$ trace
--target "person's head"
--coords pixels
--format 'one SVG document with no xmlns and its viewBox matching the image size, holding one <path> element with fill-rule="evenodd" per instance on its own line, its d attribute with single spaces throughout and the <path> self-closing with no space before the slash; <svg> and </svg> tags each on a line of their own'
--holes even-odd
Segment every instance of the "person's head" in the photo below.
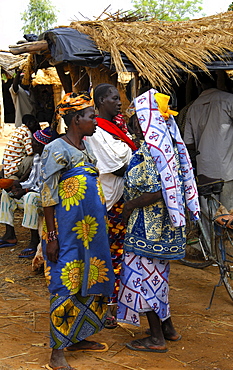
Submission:
<svg viewBox="0 0 233 370">
<path fill-rule="evenodd" d="M 73 129 L 79 132 L 81 136 L 91 136 L 95 131 L 97 124 L 95 118 L 96 117 L 94 107 L 94 102 L 91 96 L 87 92 L 83 92 L 78 94 L 74 93 L 69 93 L 65 95 L 58 105 L 55 112 L 57 115 L 57 117 L 61 117 L 64 119 L 65 123 L 68 128 L 68 130 Z"/>
<path fill-rule="evenodd" d="M 216 86 L 216 74 L 213 72 L 212 72 L 209 74 L 207 74 L 203 72 L 202 72 L 197 75 L 198 79 L 199 82 L 203 90 L 205 90 L 211 88 L 215 88 Z"/>
<path fill-rule="evenodd" d="M 110 120 L 121 112 L 121 102 L 119 93 L 117 89 L 114 85 L 104 83 L 96 86 L 94 90 L 94 100 L 95 104 L 99 111 L 99 116 L 106 119 Z"/>
<path fill-rule="evenodd" d="M 52 134 L 49 126 L 43 130 L 38 130 L 33 134 L 32 143 L 33 153 L 37 153 L 41 155 L 45 145 L 47 145 L 51 140 L 52 142 Z"/>
<path fill-rule="evenodd" d="M 29 130 L 30 130 L 32 134 L 38 130 L 42 129 L 41 128 L 35 116 L 34 116 L 30 114 L 27 114 L 23 115 L 22 119 L 22 123 L 27 126 Z"/>
</svg>

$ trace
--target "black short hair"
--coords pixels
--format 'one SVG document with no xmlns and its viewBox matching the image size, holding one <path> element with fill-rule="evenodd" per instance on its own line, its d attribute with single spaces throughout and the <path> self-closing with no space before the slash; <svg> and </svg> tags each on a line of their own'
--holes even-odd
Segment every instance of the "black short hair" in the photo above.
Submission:
<svg viewBox="0 0 233 370">
<path fill-rule="evenodd" d="M 108 92 L 108 90 L 111 88 L 115 88 L 116 90 L 116 86 L 115 86 L 111 84 L 104 83 L 97 85 L 94 90 L 94 101 L 97 108 L 99 108 L 100 104 L 100 98 L 103 97 L 107 96 Z"/>
<path fill-rule="evenodd" d="M 76 111 L 71 111 L 71 112 L 67 114 L 62 117 L 64 119 L 66 126 L 68 126 L 69 127 L 73 118 L 74 117 L 78 115 L 82 116 L 83 117 L 85 113 L 86 112 L 84 112 L 86 108 Z"/>
<path fill-rule="evenodd" d="M 30 114 L 26 114 L 24 115 L 23 115 L 22 119 L 22 123 L 26 125 L 27 125 L 28 122 L 37 122 L 37 120 L 35 116 Z"/>
</svg>

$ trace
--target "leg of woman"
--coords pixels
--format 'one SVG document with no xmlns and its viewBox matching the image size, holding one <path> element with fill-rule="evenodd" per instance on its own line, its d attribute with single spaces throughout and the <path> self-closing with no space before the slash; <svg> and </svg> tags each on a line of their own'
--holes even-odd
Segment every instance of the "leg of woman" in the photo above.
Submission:
<svg viewBox="0 0 233 370">
<path fill-rule="evenodd" d="M 62 370 L 70 370 L 72 369 L 67 362 L 65 358 L 63 349 L 59 350 L 60 349 L 52 349 L 52 351 L 49 366 L 53 369 L 61 367 L 64 369 Z"/>
<path fill-rule="evenodd" d="M 162 331 L 165 339 L 168 340 L 173 341 L 177 341 L 181 339 L 181 335 L 177 333 L 177 332 L 174 327 L 170 316 L 169 318 L 163 321 L 161 327 L 162 327 Z"/>
<path fill-rule="evenodd" d="M 149 337 L 146 337 L 141 339 L 135 340 L 128 344 L 126 344 L 127 347 L 131 349 L 137 351 L 160 352 L 162 353 L 167 351 L 160 320 L 157 314 L 153 311 L 148 311 L 150 312 L 146 312 L 147 317 L 150 328 L 151 334 Z"/>
</svg>

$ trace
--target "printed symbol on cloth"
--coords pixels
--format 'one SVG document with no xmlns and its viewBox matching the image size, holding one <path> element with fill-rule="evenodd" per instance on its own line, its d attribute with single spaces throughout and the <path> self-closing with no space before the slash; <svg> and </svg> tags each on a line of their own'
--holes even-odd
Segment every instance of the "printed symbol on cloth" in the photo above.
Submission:
<svg viewBox="0 0 233 370">
<path fill-rule="evenodd" d="M 143 114 L 138 118 L 139 123 L 141 124 L 146 121 L 146 120 Z"/>
<path fill-rule="evenodd" d="M 147 258 L 147 263 L 148 265 L 153 264 L 153 259 L 151 258 Z"/>
<path fill-rule="evenodd" d="M 161 160 L 160 156 L 154 156 L 153 159 L 156 163 L 161 163 Z"/>
<path fill-rule="evenodd" d="M 157 274 L 153 279 L 152 282 L 154 286 L 155 286 L 160 283 L 160 280 Z"/>
<path fill-rule="evenodd" d="M 137 318 L 135 314 L 132 316 L 131 315 L 131 319 L 133 323 L 137 323 L 139 320 Z"/>
<path fill-rule="evenodd" d="M 146 295 L 148 290 L 146 288 L 142 287 L 141 288 L 141 292 L 145 295 Z"/>
<path fill-rule="evenodd" d="M 189 170 L 183 166 L 181 166 L 181 171 L 183 176 L 186 176 L 184 175 L 188 174 Z"/>
<path fill-rule="evenodd" d="M 171 216 L 171 218 L 174 224 L 178 221 L 177 220 L 174 214 Z"/>
<path fill-rule="evenodd" d="M 144 97 L 143 95 L 142 97 L 138 99 L 138 103 L 140 104 L 144 104 L 143 103 L 146 99 L 145 95 Z"/>
<path fill-rule="evenodd" d="M 173 201 L 173 203 L 176 203 L 176 198 L 174 194 L 173 194 L 169 196 L 169 199 Z"/>
<path fill-rule="evenodd" d="M 167 294 L 167 289 L 166 286 L 163 290 L 162 288 L 162 297 L 165 297 Z"/>
<path fill-rule="evenodd" d="M 157 303 L 154 303 L 153 305 L 153 309 L 156 310 L 158 308 Z"/>
<path fill-rule="evenodd" d="M 106 314 L 108 301 L 108 297 L 100 296 L 95 296 L 95 298 L 90 307 L 97 316 L 101 319 Z"/>
<path fill-rule="evenodd" d="M 171 146 L 167 144 L 165 144 L 165 152 L 167 153 L 171 153 Z"/>
<path fill-rule="evenodd" d="M 189 194 L 191 194 L 193 188 L 191 184 L 190 186 L 185 185 L 185 192 Z"/>
<path fill-rule="evenodd" d="M 84 271 L 84 262 L 81 260 L 73 260 L 75 261 L 67 262 L 64 268 L 62 268 L 61 273 L 62 271 L 61 276 L 62 284 L 66 286 L 69 291 L 73 294 L 75 294 L 80 290 L 82 283 Z"/>
<path fill-rule="evenodd" d="M 155 117 L 156 121 L 158 121 L 159 124 L 163 124 L 164 122 L 164 120 L 162 116 L 157 117 L 156 118 Z"/>
<path fill-rule="evenodd" d="M 137 268 L 139 270 L 143 269 L 142 268 L 142 266 L 141 262 L 136 262 Z"/>
<path fill-rule="evenodd" d="M 59 306 L 52 312 L 51 316 L 51 320 L 54 326 L 58 330 L 64 335 L 68 335 L 80 311 L 80 309 L 74 305 L 71 299 L 69 299 L 65 301 L 65 303 Z"/>
<path fill-rule="evenodd" d="M 158 134 L 153 131 L 152 131 L 151 135 L 149 137 L 150 140 L 153 140 L 153 138 L 156 142 L 158 140 L 159 136 L 159 134 Z"/>
<path fill-rule="evenodd" d="M 139 286 L 140 286 L 141 282 L 141 280 L 142 279 L 138 278 L 135 280 L 137 281 L 133 280 L 133 284 L 135 288 Z"/>
<path fill-rule="evenodd" d="M 126 295 L 125 296 L 126 302 L 128 303 L 132 302 L 132 294 L 130 293 Z"/>
<path fill-rule="evenodd" d="M 84 194 L 85 194 L 87 188 L 86 183 L 86 177 L 83 175 L 78 175 L 64 180 L 59 183 L 59 188 L 58 193 L 62 200 L 62 206 L 66 208 L 66 211 L 69 211 L 71 206 L 75 206 L 74 205 L 78 206 L 81 200 L 85 198 Z"/>
<path fill-rule="evenodd" d="M 167 173 L 167 176 L 165 177 L 165 181 L 168 181 L 172 182 L 172 177 L 170 173 Z"/>
<path fill-rule="evenodd" d="M 102 283 L 105 281 L 109 281 L 109 279 L 106 275 L 109 270 L 110 269 L 106 268 L 105 261 L 98 259 L 96 258 L 98 257 L 92 257 L 94 258 L 90 258 L 90 266 L 88 280 L 88 289 L 92 286 L 97 283 Z"/>
<path fill-rule="evenodd" d="M 73 226 L 72 231 L 75 231 L 77 235 L 77 239 L 82 239 L 84 247 L 88 249 L 89 249 L 89 242 L 91 242 L 95 235 L 96 235 L 98 226 L 99 225 L 96 221 L 96 218 L 89 215 L 85 216 L 84 215 L 84 219 L 80 221 L 76 222 L 76 227 L 74 227 Z"/>
</svg>

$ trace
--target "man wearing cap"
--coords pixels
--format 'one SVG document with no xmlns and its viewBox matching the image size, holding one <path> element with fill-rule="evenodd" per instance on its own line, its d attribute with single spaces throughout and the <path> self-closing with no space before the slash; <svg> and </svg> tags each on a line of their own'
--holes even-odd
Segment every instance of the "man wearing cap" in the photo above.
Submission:
<svg viewBox="0 0 233 370">
<path fill-rule="evenodd" d="M 41 165 L 40 156 L 42 153 L 44 146 L 51 141 L 52 135 L 49 128 L 44 129 L 46 130 L 39 130 L 34 133 L 32 143 L 33 151 L 35 154 L 31 171 L 27 180 L 23 182 L 14 181 L 13 185 L 10 190 L 7 191 L 3 190 L 2 193 L 0 208 L 0 223 L 6 224 L 6 231 L 4 235 L 0 240 L 0 248 L 7 247 L 12 247 L 17 244 L 17 240 L 14 227 L 14 212 L 17 208 L 25 210 L 24 211 L 22 226 L 30 229 L 31 235 L 31 239 L 29 245 L 20 253 L 19 257 L 26 258 L 34 257 L 40 240 L 38 232 L 38 225 L 39 213 L 42 212 L 40 193 L 40 181 Z"/>
</svg>

